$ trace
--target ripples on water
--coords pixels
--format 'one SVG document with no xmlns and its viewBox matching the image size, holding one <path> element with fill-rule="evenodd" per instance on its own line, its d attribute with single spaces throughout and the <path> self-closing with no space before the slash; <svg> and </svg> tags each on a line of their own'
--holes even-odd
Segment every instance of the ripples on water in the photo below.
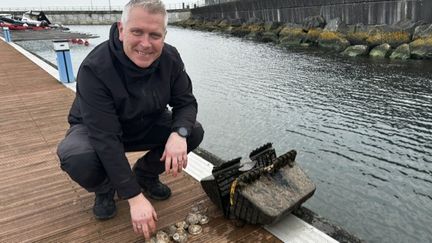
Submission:
<svg viewBox="0 0 432 243">
<path fill-rule="evenodd" d="M 298 152 L 298 161 L 317 185 L 317 193 L 305 204 L 311 209 L 368 241 L 375 242 L 432 242 L 432 231 L 430 225 L 432 221 L 432 63 L 428 61 L 400 61 L 343 58 L 337 55 L 314 49 L 283 50 L 273 45 L 257 43 L 223 35 L 175 28 L 169 28 L 167 41 L 179 49 L 194 84 L 194 91 L 199 102 L 199 118 L 207 131 L 202 147 L 226 159 L 247 155 L 252 149 L 269 141 L 273 143 L 279 154 L 295 148 Z M 55 58 L 48 42 L 36 44 L 22 43 L 54 63 Z M 74 26 L 75 30 L 86 30 L 101 35 L 102 39 L 90 41 L 95 45 L 107 36 L 109 26 Z M 76 67 L 91 48 L 72 46 L 72 54 Z"/>
</svg>

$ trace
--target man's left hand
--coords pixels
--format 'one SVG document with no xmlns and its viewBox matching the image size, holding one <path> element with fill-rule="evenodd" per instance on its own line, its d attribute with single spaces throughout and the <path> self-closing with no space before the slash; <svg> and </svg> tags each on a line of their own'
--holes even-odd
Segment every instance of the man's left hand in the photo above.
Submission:
<svg viewBox="0 0 432 243">
<path fill-rule="evenodd" d="M 173 176 L 175 176 L 182 171 L 182 169 L 186 168 L 187 164 L 187 145 L 186 138 L 181 137 L 180 135 L 175 132 L 172 132 L 169 137 L 165 146 L 165 149 L 162 156 L 160 160 L 165 162 L 165 171 L 168 175 L 172 169 Z"/>
</svg>

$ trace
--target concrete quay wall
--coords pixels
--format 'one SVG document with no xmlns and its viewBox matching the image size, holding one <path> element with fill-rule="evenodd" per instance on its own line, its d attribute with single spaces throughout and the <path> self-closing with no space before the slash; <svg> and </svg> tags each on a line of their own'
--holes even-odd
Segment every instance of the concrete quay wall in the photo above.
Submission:
<svg viewBox="0 0 432 243">
<path fill-rule="evenodd" d="M 119 21 L 121 17 L 121 11 L 100 11 L 96 12 L 92 11 L 73 11 L 69 12 L 61 11 L 47 11 L 45 13 L 50 21 L 54 23 L 60 23 L 66 25 L 97 25 L 110 24 L 114 22 Z M 190 18 L 190 10 L 181 10 L 179 11 L 168 11 L 168 23 L 176 22 Z"/>
<path fill-rule="evenodd" d="M 107 25 L 120 20 L 122 12 L 118 10 L 106 11 L 78 10 L 80 11 L 44 11 L 45 14 L 52 23 L 56 23 L 66 25 Z M 168 10 L 168 21 L 169 23 L 181 21 L 189 18 L 191 14 L 189 9 L 182 9 L 178 10 Z M 23 12 L 13 11 L 7 12 L 4 11 L 0 13 L 7 13 L 18 16 L 22 16 Z"/>
<path fill-rule="evenodd" d="M 404 19 L 410 19 L 416 21 L 422 20 L 428 23 L 432 23 L 432 0 L 289 0 L 240 0 L 221 3 L 207 6 L 191 10 L 192 16 L 210 19 L 241 19 L 246 21 L 250 19 L 258 19 L 266 21 L 297 23 L 301 23 L 305 18 L 310 16 L 321 15 L 327 20 L 339 17 L 348 24 L 354 24 L 361 23 L 369 25 L 382 24 L 393 24 Z"/>
</svg>

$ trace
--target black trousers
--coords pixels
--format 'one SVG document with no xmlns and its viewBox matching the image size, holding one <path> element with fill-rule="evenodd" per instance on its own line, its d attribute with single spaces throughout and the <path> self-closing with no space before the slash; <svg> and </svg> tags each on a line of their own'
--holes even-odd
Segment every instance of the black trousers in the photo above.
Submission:
<svg viewBox="0 0 432 243">
<path fill-rule="evenodd" d="M 59 143 L 57 151 L 60 161 L 60 167 L 77 183 L 90 192 L 105 192 L 112 188 L 110 181 L 101 162 L 98 157 L 89 140 L 87 127 L 81 124 L 77 124 L 70 127 L 66 134 L 65 138 Z M 172 131 L 171 130 L 172 119 L 171 112 L 167 111 L 161 115 L 151 128 L 146 130 L 143 134 L 136 134 L 133 139 L 125 139 L 124 146 L 125 152 L 143 151 L 150 150 L 145 155 L 136 162 L 137 176 L 143 176 L 156 177 L 165 170 L 165 164 L 159 160 L 162 155 L 168 138 Z M 187 141 L 187 151 L 188 153 L 198 147 L 203 138 L 204 131 L 200 123 L 196 122 Z"/>
</svg>

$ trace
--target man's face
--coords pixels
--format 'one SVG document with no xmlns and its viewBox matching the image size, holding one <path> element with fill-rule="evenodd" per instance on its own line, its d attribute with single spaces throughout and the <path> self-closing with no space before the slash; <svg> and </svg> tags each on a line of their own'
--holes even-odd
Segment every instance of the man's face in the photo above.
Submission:
<svg viewBox="0 0 432 243">
<path fill-rule="evenodd" d="M 123 43 L 123 48 L 125 53 L 133 63 L 142 68 L 147 68 L 160 56 L 164 45 L 165 32 L 164 23 L 164 16 L 161 14 L 150 14 L 147 10 L 137 7 L 131 9 L 128 21 L 125 23 L 119 22 L 118 26 L 119 28 L 119 38 Z"/>
</svg>

